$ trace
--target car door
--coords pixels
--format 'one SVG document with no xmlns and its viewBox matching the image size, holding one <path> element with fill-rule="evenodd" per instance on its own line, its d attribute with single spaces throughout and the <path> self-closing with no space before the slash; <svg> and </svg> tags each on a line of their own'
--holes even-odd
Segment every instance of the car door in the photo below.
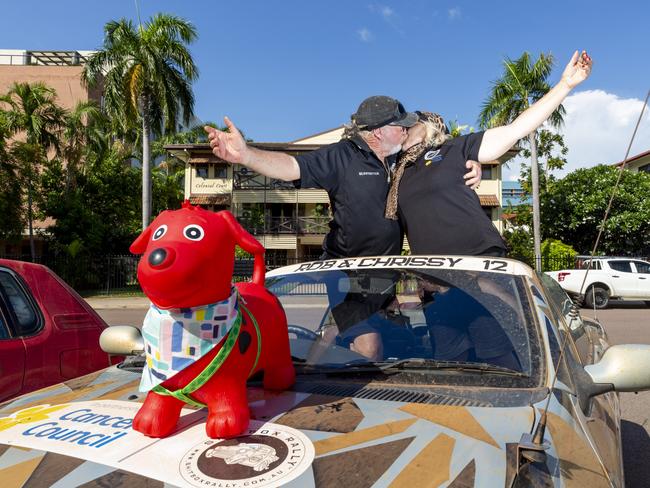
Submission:
<svg viewBox="0 0 650 488">
<path fill-rule="evenodd" d="M 548 296 L 552 313 L 564 331 L 568 331 L 566 354 L 569 363 L 575 368 L 582 368 L 586 365 L 598 362 L 607 345 L 605 341 L 606 337 L 598 333 L 593 324 L 586 324 L 572 306 L 572 302 L 564 290 L 551 278 L 544 274 L 538 274 Z M 579 413 L 584 416 L 586 429 L 593 440 L 593 444 L 607 471 L 614 480 L 622 478 L 622 471 L 620 419 L 620 410 L 618 394 L 611 392 L 593 397 L 588 411 Z"/>
<path fill-rule="evenodd" d="M 12 304 L 13 294 L 10 286 L 8 290 L 6 284 L 11 282 L 13 273 L 9 270 L 0 267 L 0 402 L 21 393 L 24 387 L 26 352 L 25 344 L 17 328 Z"/>
<path fill-rule="evenodd" d="M 0 402 L 19 394 L 23 388 L 25 368 L 26 351 L 23 339 L 16 334 L 7 294 L 3 290 L 2 281 L 3 271 L 0 269 Z"/>
<path fill-rule="evenodd" d="M 615 288 L 615 292 L 612 295 L 620 296 L 625 298 L 636 297 L 638 292 L 637 278 L 632 268 L 631 261 L 629 260 L 619 259 L 621 260 L 611 260 L 607 262 L 611 270 L 612 283 Z"/>
<path fill-rule="evenodd" d="M 643 261 L 633 261 L 632 264 L 635 269 L 636 273 L 635 273 L 637 288 L 637 293 L 636 297 L 645 300 L 650 300 L 650 263 Z"/>
<path fill-rule="evenodd" d="M 48 328 L 44 327 L 45 321 L 41 312 L 24 279 L 16 271 L 6 268 L 0 268 L 0 292 L 11 332 L 15 340 L 21 341 L 23 352 L 23 366 L 24 374 L 22 388 L 22 394 L 62 380 L 58 371 L 58 356 L 56 351 L 51 351 L 46 345 L 49 333 Z M 53 370 L 57 374 L 50 374 Z"/>
</svg>

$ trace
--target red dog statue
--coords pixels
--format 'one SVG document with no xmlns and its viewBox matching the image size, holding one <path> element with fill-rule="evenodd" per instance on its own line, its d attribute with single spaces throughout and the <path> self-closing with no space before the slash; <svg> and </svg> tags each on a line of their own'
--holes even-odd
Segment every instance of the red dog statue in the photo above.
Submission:
<svg viewBox="0 0 650 488">
<path fill-rule="evenodd" d="M 143 254 L 138 266 L 138 276 L 141 287 L 152 303 L 142 329 L 145 345 L 146 362 L 140 387 L 140 391 L 148 391 L 145 401 L 133 420 L 133 428 L 150 437 L 165 437 L 174 430 L 184 403 L 208 407 L 206 430 L 210 438 L 227 438 L 239 435 L 248 427 L 249 417 L 246 388 L 247 379 L 261 370 L 264 374 L 263 383 L 264 388 L 280 390 L 288 388 L 294 383 L 295 375 L 290 354 L 286 317 L 278 300 L 264 288 L 264 247 L 241 227 L 229 211 L 215 213 L 191 205 L 186 200 L 178 211 L 163 211 L 130 246 L 133 254 Z M 236 244 L 255 257 L 252 283 L 231 284 Z"/>
</svg>

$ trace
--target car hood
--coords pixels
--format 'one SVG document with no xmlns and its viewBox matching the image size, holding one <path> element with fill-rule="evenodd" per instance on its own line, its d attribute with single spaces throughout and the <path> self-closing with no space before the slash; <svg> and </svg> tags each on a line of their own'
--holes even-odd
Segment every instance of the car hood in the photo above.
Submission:
<svg viewBox="0 0 650 488">
<path fill-rule="evenodd" d="M 16 480 L 15 486 L 50 485 L 59 482 L 66 486 L 77 486 L 88 482 L 129 485 L 147 478 L 154 478 L 175 486 L 270 486 L 323 487 L 347 485 L 358 486 L 437 486 L 443 482 L 453 486 L 505 486 L 508 465 L 515 466 L 516 446 L 523 433 L 530 432 L 538 411 L 530 406 L 497 408 L 472 402 L 438 400 L 432 403 L 370 399 L 334 394 L 317 394 L 298 391 L 271 392 L 249 387 L 249 400 L 252 414 L 251 427 L 244 437 L 227 441 L 211 440 L 204 434 L 205 410 L 185 409 L 178 431 L 165 439 L 150 439 L 130 428 L 130 421 L 138 410 L 143 395 L 137 392 L 140 374 L 124 372 L 114 367 L 21 397 L 0 406 L 0 478 Z"/>
</svg>

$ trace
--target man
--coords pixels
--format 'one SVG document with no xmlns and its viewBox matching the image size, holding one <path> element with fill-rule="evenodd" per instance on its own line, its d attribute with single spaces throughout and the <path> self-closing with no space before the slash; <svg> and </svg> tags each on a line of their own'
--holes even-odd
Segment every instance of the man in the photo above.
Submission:
<svg viewBox="0 0 650 488">
<path fill-rule="evenodd" d="M 225 161 L 239 164 L 268 177 L 294 182 L 297 188 L 321 188 L 328 192 L 333 216 L 329 232 L 324 240 L 322 259 L 362 256 L 401 254 L 402 234 L 399 222 L 384 218 L 384 211 L 396 155 L 407 137 L 406 129 L 416 123 L 418 119 L 414 113 L 407 112 L 399 101 L 387 96 L 371 96 L 363 101 L 351 117 L 356 135 L 306 154 L 293 156 L 284 153 L 262 150 L 248 146 L 238 130 L 228 117 L 224 118 L 228 133 L 209 127 L 205 127 L 213 154 Z M 382 346 L 378 332 L 359 335 L 352 346 L 368 357 L 375 357 Z M 475 185 L 480 181 L 480 166 L 464 176 L 468 184 Z"/>
</svg>

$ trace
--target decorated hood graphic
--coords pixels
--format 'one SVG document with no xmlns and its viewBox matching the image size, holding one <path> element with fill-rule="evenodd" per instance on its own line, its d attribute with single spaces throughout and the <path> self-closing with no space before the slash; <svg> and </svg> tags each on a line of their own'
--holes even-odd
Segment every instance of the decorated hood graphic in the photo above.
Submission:
<svg viewBox="0 0 650 488">
<path fill-rule="evenodd" d="M 507 467 L 522 433 L 530 431 L 539 408 L 529 406 L 502 408 L 385 401 L 288 391 L 275 393 L 253 388 L 248 394 L 253 422 L 243 436 L 229 440 L 207 438 L 204 431 L 205 410 L 185 409 L 179 430 L 165 440 L 148 438 L 130 428 L 130 422 L 140 406 L 135 395 L 139 376 L 112 369 L 22 398 L 0 407 L 0 477 L 17 481 L 15 486 L 34 486 L 59 482 L 64 486 L 77 486 L 91 482 L 129 485 L 150 477 L 174 486 L 285 486 L 294 487 L 385 486 L 505 486 Z M 557 465 L 572 467 L 574 480 L 589 472 L 592 486 L 607 486 L 597 461 L 585 471 L 572 456 L 584 449 L 585 440 L 571 427 L 569 413 L 549 413 L 549 432 L 558 443 L 549 449 L 549 458 L 556 463 L 556 469 L 548 469 L 554 484 L 559 483 L 560 470 Z"/>
</svg>

